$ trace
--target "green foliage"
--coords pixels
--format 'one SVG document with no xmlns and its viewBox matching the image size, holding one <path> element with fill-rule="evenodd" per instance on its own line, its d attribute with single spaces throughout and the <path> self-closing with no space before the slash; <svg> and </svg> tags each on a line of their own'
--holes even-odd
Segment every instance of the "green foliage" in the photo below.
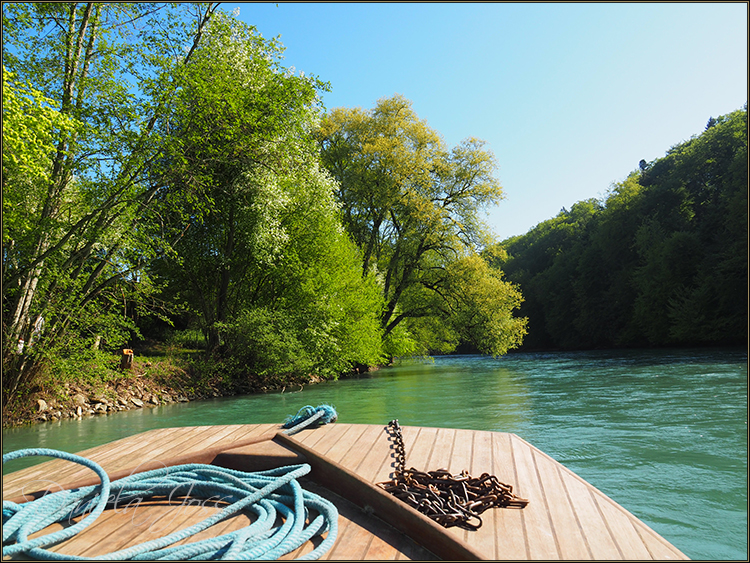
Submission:
<svg viewBox="0 0 750 563">
<path fill-rule="evenodd" d="M 403 323 L 398 325 L 382 338 L 382 346 L 385 357 L 391 359 L 399 357 L 424 356 L 435 350 L 441 351 L 447 348 L 441 344 L 440 336 L 442 331 L 435 331 L 435 325 L 441 324 L 434 318 L 425 317 L 412 319 L 411 323 Z M 447 352 L 453 349 L 454 342 L 448 341 Z M 422 323 L 429 323 L 425 330 L 421 328 Z M 413 325 L 407 329 L 407 324 Z"/>
<path fill-rule="evenodd" d="M 166 342 L 168 346 L 185 349 L 205 349 L 206 345 L 205 337 L 201 331 L 197 329 L 175 330 L 169 335 Z"/>
<path fill-rule="evenodd" d="M 169 157 L 161 165 L 175 192 L 193 194 L 169 212 L 173 222 L 189 222 L 173 254 L 156 264 L 153 273 L 169 285 L 172 300 L 189 303 L 208 341 L 208 352 L 222 356 L 223 369 L 234 376 L 242 374 L 267 380 L 312 376 L 336 377 L 356 363 L 373 364 L 382 361 L 379 324 L 380 294 L 372 276 L 360 277 L 358 252 L 341 228 L 339 209 L 333 197 L 334 182 L 318 165 L 316 149 L 310 133 L 317 118 L 319 89 L 326 87 L 315 79 L 297 76 L 279 67 L 280 46 L 262 39 L 255 31 L 232 19 L 216 15 L 203 43 L 180 77 L 180 95 L 175 106 Z"/>
<path fill-rule="evenodd" d="M 56 149 L 55 142 L 58 135 L 64 135 L 75 128 L 75 121 L 51 106 L 54 102 L 32 87 L 13 81 L 13 75 L 3 67 L 3 135 L 2 152 L 3 212 L 3 246 L 13 245 L 16 238 L 25 238 L 26 233 L 32 230 L 34 218 L 40 204 L 44 200 L 43 186 L 49 181 L 52 159 Z"/>
<path fill-rule="evenodd" d="M 291 318 L 284 312 L 275 312 L 264 309 L 242 311 L 233 323 L 222 326 L 226 345 L 231 351 L 231 357 L 234 362 L 264 379 L 279 377 L 299 376 L 313 373 L 317 364 L 314 351 L 309 349 L 301 339 L 304 332 L 297 325 L 300 319 Z M 313 350 L 316 344 L 310 343 Z"/>
<path fill-rule="evenodd" d="M 460 335 L 456 331 L 451 323 L 447 323 L 441 318 L 433 316 L 412 318 L 408 319 L 397 327 L 391 334 L 394 340 L 393 342 L 389 341 L 388 345 L 396 348 L 397 344 L 406 347 L 397 353 L 393 353 L 392 356 L 419 356 L 426 357 L 432 354 L 450 354 L 462 343 Z M 403 342 L 394 341 L 402 334 Z"/>
<path fill-rule="evenodd" d="M 43 375 L 44 381 L 57 386 L 61 386 L 66 383 L 81 383 L 96 384 L 121 378 L 124 373 L 118 370 L 119 358 L 110 353 L 99 350 L 83 349 L 73 353 L 64 355 L 49 364 Z"/>
<path fill-rule="evenodd" d="M 95 348 L 115 349 L 140 337 L 140 328 L 165 334 L 165 325 L 200 326 L 208 353 L 200 373 L 227 382 L 240 374 L 262 377 L 335 377 L 355 364 L 376 364 L 384 360 L 379 317 L 383 301 L 374 276 L 360 276 L 361 256 L 342 228 L 333 179 L 319 167 L 317 145 L 311 135 L 317 124 L 323 82 L 280 67 L 282 46 L 217 9 L 216 3 L 148 4 L 119 3 L 59 4 L 7 3 L 3 4 L 4 118 L 3 169 L 3 304 L 5 396 L 28 384 L 40 370 L 66 378 L 72 367 L 91 364 Z M 187 342 L 186 332 L 177 332 L 169 346 Z M 29 342 L 21 355 L 15 352 L 19 338 Z"/>
<path fill-rule="evenodd" d="M 550 347 L 550 334 L 558 335 L 559 340 L 553 345 L 562 346 L 567 345 L 574 346 L 581 338 L 578 329 L 569 322 L 583 304 L 578 301 L 574 282 L 578 278 L 578 264 L 595 223 L 597 215 L 601 212 L 601 204 L 596 200 L 591 199 L 574 204 L 570 210 L 563 209 L 556 217 L 540 223 L 526 234 L 488 248 L 483 254 L 494 268 L 502 268 L 509 280 L 520 288 L 524 296 L 524 301 L 520 306 L 520 313 L 528 318 L 528 335 L 525 340 L 526 345 L 533 348 Z M 595 267 L 598 263 L 590 251 L 590 265 Z M 597 278 L 587 277 L 583 281 L 587 283 L 595 282 Z"/>
<path fill-rule="evenodd" d="M 529 346 L 575 348 L 647 345 L 707 345 L 745 342 L 747 330 L 747 107 L 714 120 L 702 134 L 669 150 L 665 156 L 650 163 L 643 162 L 625 181 L 614 185 L 604 201 L 581 202 L 523 235 L 503 242 L 491 260 L 522 288 L 526 300 L 520 311 L 529 317 Z"/>
<path fill-rule="evenodd" d="M 128 3 L 3 3 L 3 64 L 19 80 L 14 85 L 3 83 L 11 105 L 4 107 L 4 121 L 3 192 L 11 206 L 3 208 L 3 361 L 7 370 L 3 388 L 11 389 L 37 371 L 39 362 L 89 346 L 95 336 L 104 336 L 112 346 L 122 345 L 138 333 L 133 330 L 139 316 L 163 309 L 154 296 L 157 289 L 143 267 L 170 247 L 171 232 L 165 231 L 162 216 L 153 210 L 163 185 L 153 166 L 165 151 L 165 142 L 155 125 L 168 118 L 169 99 L 175 94 L 175 74 L 189 59 L 215 9 L 215 5 L 152 5 Z M 17 358 L 16 342 L 34 337 L 34 326 L 44 319 L 45 327 L 34 350 Z"/>
<path fill-rule="evenodd" d="M 338 182 L 337 196 L 342 207 L 345 227 L 362 252 L 362 272 L 364 276 L 375 273 L 381 281 L 384 304 L 380 317 L 387 349 L 423 351 L 430 348 L 442 351 L 452 349 L 460 338 L 468 338 L 489 353 L 502 354 L 519 342 L 523 333 L 522 322 L 500 322 L 485 313 L 494 307 L 499 317 L 508 317 L 520 300 L 508 299 L 511 289 L 494 284 L 492 275 L 485 269 L 462 287 L 468 294 L 459 298 L 457 276 L 450 272 L 462 269 L 464 257 L 474 254 L 486 244 L 491 236 L 479 217 L 484 207 L 502 199 L 502 189 L 494 176 L 495 160 L 482 141 L 470 138 L 451 150 L 445 147 L 441 137 L 413 112 L 409 101 L 400 96 L 379 100 L 374 110 L 336 108 L 324 119 L 318 132 L 324 164 Z M 437 319 L 451 328 L 435 331 Z M 394 330 L 405 325 L 401 334 L 390 337 Z M 458 326 L 467 321 L 471 327 Z"/>
<path fill-rule="evenodd" d="M 516 287 L 502 279 L 502 272 L 492 270 L 483 259 L 476 255 L 470 255 L 452 263 L 448 269 L 444 306 L 450 308 L 447 317 L 453 329 L 463 341 L 473 344 L 480 352 L 495 355 L 505 355 L 508 350 L 519 347 L 526 332 L 527 319 L 514 317 L 512 312 L 518 308 L 523 300 L 521 294 Z"/>
</svg>

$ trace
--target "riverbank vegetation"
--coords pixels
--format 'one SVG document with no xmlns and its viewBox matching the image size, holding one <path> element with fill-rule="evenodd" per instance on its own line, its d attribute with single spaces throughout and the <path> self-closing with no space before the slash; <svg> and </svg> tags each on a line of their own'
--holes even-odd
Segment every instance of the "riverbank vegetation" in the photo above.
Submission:
<svg viewBox="0 0 750 563">
<path fill-rule="evenodd" d="M 580 201 L 522 235 L 503 241 L 485 251 L 489 261 L 522 289 L 525 300 L 520 313 L 529 319 L 529 334 L 523 345 L 533 349 L 579 349 L 620 347 L 741 345 L 747 343 L 748 281 L 748 198 L 747 105 L 743 108 L 716 119 L 711 117 L 704 132 L 669 149 L 664 157 L 650 162 L 643 161 L 626 179 L 613 185 L 605 198 Z"/>
<path fill-rule="evenodd" d="M 503 198 L 492 153 L 475 139 L 451 149 L 411 109 L 411 103 L 399 96 L 381 100 L 372 111 L 339 109 L 327 113 L 320 101 L 329 84 L 282 66 L 282 44 L 265 38 L 212 3 L 4 3 L 3 14 L 3 412 L 25 412 L 34 393 L 56 394 L 55 404 L 75 385 L 80 395 L 92 372 L 103 382 L 129 378 L 115 369 L 122 349 L 135 349 L 136 367 L 151 361 L 148 350 L 181 334 L 200 334 L 200 350 L 172 357 L 164 379 L 196 388 L 196 397 L 219 387 L 232 392 L 326 379 L 388 362 L 392 356 L 451 350 L 465 340 L 487 353 L 502 354 L 522 342 L 526 320 L 515 314 L 522 295 L 479 255 L 491 235 L 480 219 L 482 208 Z"/>
</svg>

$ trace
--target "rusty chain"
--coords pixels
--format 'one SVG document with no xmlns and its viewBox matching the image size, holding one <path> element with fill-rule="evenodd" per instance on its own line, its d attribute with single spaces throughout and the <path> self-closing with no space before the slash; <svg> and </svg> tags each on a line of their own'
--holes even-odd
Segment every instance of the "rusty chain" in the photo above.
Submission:
<svg viewBox="0 0 750 563">
<path fill-rule="evenodd" d="M 391 436 L 395 451 L 394 455 L 396 459 L 395 472 L 397 474 L 402 473 L 405 469 L 405 448 L 401 429 L 397 419 L 393 419 L 388 425 L 387 429 Z"/>
<path fill-rule="evenodd" d="M 405 469 L 405 449 L 402 432 L 397 420 L 392 420 L 387 427 L 395 452 L 395 468 L 393 480 L 377 484 L 382 488 L 447 528 L 455 526 L 470 530 L 476 530 L 483 524 L 480 514 L 492 507 L 511 507 L 524 508 L 529 501 L 519 497 L 512 492 L 512 486 L 502 483 L 493 475 L 484 472 L 479 478 L 471 477 L 465 470 L 455 476 L 445 469 L 423 472 L 413 468 Z"/>
</svg>

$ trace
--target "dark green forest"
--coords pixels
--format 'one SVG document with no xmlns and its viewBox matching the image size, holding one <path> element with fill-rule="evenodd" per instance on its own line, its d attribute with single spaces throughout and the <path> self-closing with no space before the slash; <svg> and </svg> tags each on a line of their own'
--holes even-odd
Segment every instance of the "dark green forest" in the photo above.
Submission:
<svg viewBox="0 0 750 563">
<path fill-rule="evenodd" d="M 747 106 L 728 115 L 709 120 L 704 132 L 669 149 L 664 157 L 641 163 L 624 181 L 614 184 L 604 198 L 580 201 L 520 236 L 516 236 L 488 248 L 485 254 L 493 266 L 503 271 L 509 280 L 520 287 L 525 300 L 519 312 L 529 320 L 529 332 L 524 341 L 525 349 L 582 349 L 619 347 L 739 345 L 747 342 L 748 282 L 748 196 Z"/>
<path fill-rule="evenodd" d="M 580 202 L 523 235 L 498 243 L 482 219 L 485 209 L 503 199 L 495 156 L 482 140 L 470 138 L 450 148 L 401 95 L 380 99 L 373 108 L 325 108 L 320 100 L 331 84 L 282 66 L 283 46 L 210 3 L 3 3 L 3 302 L 3 405 L 24 400 L 30 390 L 71 380 L 98 379 L 123 348 L 189 347 L 186 369 L 197 382 L 222 381 L 228 389 L 331 379 L 402 356 L 446 353 L 465 348 L 497 356 L 518 348 L 581 348 L 623 346 L 711 345 L 744 342 L 747 330 L 747 108 L 711 121 L 703 134 L 675 147 L 613 187 L 606 199 Z"/>
</svg>

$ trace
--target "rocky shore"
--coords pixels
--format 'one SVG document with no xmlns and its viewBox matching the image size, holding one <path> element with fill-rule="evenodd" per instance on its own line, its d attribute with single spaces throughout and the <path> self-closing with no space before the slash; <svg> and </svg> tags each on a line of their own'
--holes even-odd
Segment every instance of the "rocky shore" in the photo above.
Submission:
<svg viewBox="0 0 750 563">
<path fill-rule="evenodd" d="M 197 380 L 170 360 L 153 362 L 136 359 L 131 370 L 121 371 L 110 369 L 104 378 L 87 381 L 67 382 L 55 385 L 49 384 L 30 390 L 24 404 L 15 404 L 12 409 L 3 409 L 3 428 L 75 418 L 107 415 L 127 410 L 148 408 L 166 404 L 271 390 L 269 386 L 258 385 L 254 388 L 249 381 L 242 385 L 225 385 L 220 382 Z"/>
<path fill-rule="evenodd" d="M 29 394 L 25 404 L 12 410 L 3 409 L 3 428 L 30 424 L 113 414 L 121 411 L 150 408 L 162 405 L 228 396 L 242 395 L 288 389 L 298 390 L 305 385 L 318 382 L 318 378 L 310 377 L 289 382 L 249 380 L 228 385 L 220 381 L 196 381 L 181 368 L 171 365 L 167 368 L 136 360 L 133 365 L 133 370 L 108 380 L 89 383 L 64 383 L 56 388 L 38 389 Z M 356 366 L 349 375 L 355 375 L 378 368 L 366 366 Z"/>
<path fill-rule="evenodd" d="M 127 383 L 121 383 L 108 386 L 105 391 L 93 391 L 78 385 L 65 384 L 68 397 L 64 398 L 36 398 L 36 410 L 33 422 L 54 421 L 69 418 L 80 418 L 90 416 L 104 415 L 126 410 L 146 408 L 178 402 L 187 402 L 191 399 L 182 392 L 151 382 L 133 381 L 128 379 Z M 217 391 L 213 396 L 221 396 Z M 194 396 L 192 399 L 203 398 Z"/>
</svg>

